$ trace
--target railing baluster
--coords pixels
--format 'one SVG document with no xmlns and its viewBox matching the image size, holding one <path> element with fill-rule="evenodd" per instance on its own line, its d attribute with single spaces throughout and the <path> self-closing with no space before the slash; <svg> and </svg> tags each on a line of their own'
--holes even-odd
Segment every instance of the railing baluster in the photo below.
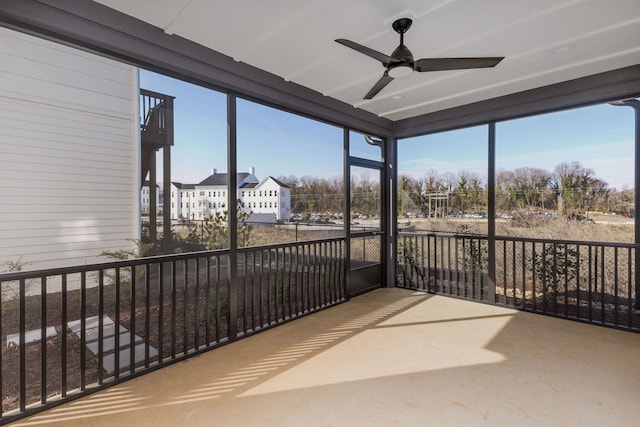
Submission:
<svg viewBox="0 0 640 427">
<path fill-rule="evenodd" d="M 431 271 L 433 267 L 431 261 L 431 255 L 432 251 L 431 246 L 431 236 L 427 235 L 426 238 L 427 242 L 427 246 L 426 267 L 425 265 L 426 270 L 427 290 L 432 293 L 431 286 Z M 435 253 L 435 247 L 432 252 Z"/>
<path fill-rule="evenodd" d="M 159 262 L 159 276 L 157 284 L 158 290 L 158 336 L 158 363 L 162 363 L 163 359 L 164 343 L 164 294 L 165 272 L 165 262 Z"/>
<path fill-rule="evenodd" d="M 98 310 L 98 384 L 102 385 L 103 381 L 103 369 L 102 369 L 104 365 L 103 361 L 104 351 L 104 323 L 103 319 L 104 313 L 104 269 L 100 269 L 98 275 L 99 273 L 98 288 L 99 293 Z M 115 332 L 117 335 L 119 331 L 116 330 Z"/>
<path fill-rule="evenodd" d="M 293 317 L 294 313 L 295 305 L 294 299 L 296 296 L 294 293 L 292 279 L 292 270 L 293 256 L 292 247 L 287 248 L 282 251 L 289 255 L 287 257 L 289 263 L 285 262 L 285 268 L 287 272 L 287 277 L 288 287 L 287 285 L 288 293 L 288 305 L 289 317 Z"/>
<path fill-rule="evenodd" d="M 197 257 L 195 260 L 195 280 L 194 303 L 194 349 L 197 350 L 199 349 L 199 332 L 200 300 L 199 296 L 200 292 L 200 282 L 201 258 Z"/>
<path fill-rule="evenodd" d="M 129 350 L 129 371 L 131 374 L 134 373 L 135 367 L 135 346 L 136 324 L 136 297 L 137 275 L 138 271 L 135 265 L 131 265 L 131 276 L 130 283 L 131 281 L 130 292 L 130 313 Z"/>
<path fill-rule="evenodd" d="M 80 332 L 80 390 L 84 392 L 85 388 L 86 362 L 86 291 L 86 272 L 81 272 L 81 306 L 80 319 L 81 323 Z"/>
<path fill-rule="evenodd" d="M 47 326 L 47 283 L 46 276 L 41 276 L 41 318 L 40 329 L 41 333 L 40 340 L 40 350 L 41 362 L 40 399 L 41 404 L 45 404 L 47 397 L 47 351 L 46 344 L 47 336 L 46 332 Z"/>
<path fill-rule="evenodd" d="M 511 243 L 512 275 L 512 307 L 518 307 L 517 292 L 518 287 L 517 282 L 517 276 L 516 259 L 517 249 L 516 242 L 514 239 Z M 506 262 L 507 242 L 505 239 L 503 249 L 505 253 L 504 255 L 505 261 L 505 281 L 504 286 L 505 296 L 506 298 L 506 291 L 507 287 L 506 278 Z M 524 298 L 524 277 L 523 279 L 523 283 L 522 298 Z M 524 267 L 524 261 L 523 264 Z"/>
<path fill-rule="evenodd" d="M 618 274 L 618 248 L 613 248 L 614 252 L 614 324 L 617 325 L 619 324 L 619 300 L 618 289 L 619 285 Z"/>
<path fill-rule="evenodd" d="M 206 260 L 205 285 L 205 346 L 208 347 L 211 342 L 210 332 L 211 306 L 211 256 L 208 256 L 204 259 Z"/>
<path fill-rule="evenodd" d="M 576 277 L 575 281 L 576 291 L 576 318 L 579 319 L 581 318 L 581 285 L 580 287 L 581 282 L 581 278 L 580 274 L 581 270 L 580 265 L 581 265 L 580 258 L 580 253 L 581 245 L 576 245 Z"/>
<path fill-rule="evenodd" d="M 2 351 L 0 348 L 0 419 L 2 418 L 4 411 L 4 404 L 3 406 L 4 398 L 4 386 L 3 363 L 3 358 Z M 3 334 L 3 317 L 4 289 L 3 285 L 6 284 L 0 280 L 0 336 L 4 335 Z M 63 351 L 65 348 L 63 344 Z M 63 394 L 64 392 L 64 386 L 63 388 Z"/>
<path fill-rule="evenodd" d="M 242 260 L 243 262 L 242 271 L 243 269 L 242 286 L 238 288 L 241 289 L 243 296 L 241 301 L 242 305 L 242 314 L 243 324 L 242 331 L 246 334 L 248 330 L 247 311 L 247 301 L 248 297 L 247 286 L 247 273 L 248 257 L 248 253 L 244 252 L 244 253 L 238 255 L 238 261 Z"/>
<path fill-rule="evenodd" d="M 261 320 L 258 316 L 260 315 L 260 311 L 258 305 L 256 304 L 260 304 L 260 297 L 261 289 L 259 286 L 259 281 L 256 274 L 257 263 L 256 258 L 256 252 L 255 250 L 251 252 L 252 263 L 251 268 L 251 278 L 252 300 L 252 329 L 255 330 L 261 326 Z"/>
<path fill-rule="evenodd" d="M 185 260 L 184 266 L 183 279 L 183 293 L 182 316 L 182 321 L 183 325 L 182 332 L 182 351 L 183 355 L 187 355 L 189 346 L 188 343 L 189 339 L 188 338 L 188 312 L 189 278 L 189 272 L 191 264 L 192 259 L 190 260 Z"/>
<path fill-rule="evenodd" d="M 120 332 L 119 334 L 121 319 L 120 320 L 121 312 L 121 269 L 118 265 L 115 269 L 115 323 L 114 327 L 117 332 L 114 338 L 114 349 L 116 350 L 114 354 L 114 376 L 117 380 L 120 375 Z"/>
<path fill-rule="evenodd" d="M 633 294 L 633 290 L 634 278 L 632 268 L 634 256 L 635 255 L 631 252 L 639 249 L 627 248 L 627 267 L 628 265 L 627 274 L 627 312 L 628 316 L 627 325 L 629 328 L 633 328 L 633 300 L 634 302 Z M 639 265 L 634 268 L 638 269 Z M 636 294 L 636 298 L 638 297 Z"/>
<path fill-rule="evenodd" d="M 267 270 L 267 309 L 268 307 L 267 314 L 267 324 L 271 325 L 272 319 L 272 305 L 273 303 L 271 287 L 272 287 L 271 282 L 271 277 L 272 255 L 272 251 L 268 249 L 267 256 L 268 267 Z"/>
<path fill-rule="evenodd" d="M 221 314 L 221 294 L 222 290 L 221 283 L 222 273 L 221 269 L 222 257 L 218 255 L 216 257 L 216 282 L 215 286 L 216 302 L 216 342 L 219 343 L 221 342 Z M 229 304 L 227 304 L 227 312 L 224 314 L 226 319 L 229 315 Z M 227 294 L 227 302 L 229 299 L 228 292 Z"/>
<path fill-rule="evenodd" d="M 20 412 L 24 412 L 26 407 L 26 372 L 27 368 L 26 363 L 26 344 L 25 346 L 26 338 L 26 280 L 21 278 L 19 286 L 19 310 L 20 314 L 19 325 L 19 351 L 20 365 L 19 381 L 20 385 L 19 396 L 19 402 Z"/>
<path fill-rule="evenodd" d="M 601 245 L 601 257 L 600 261 L 601 265 L 601 274 L 600 272 L 601 282 L 601 323 L 605 325 L 606 319 L 605 303 L 606 295 L 606 288 L 605 265 L 605 247 Z"/>
<path fill-rule="evenodd" d="M 67 274 L 62 274 L 61 277 L 61 380 L 61 396 L 66 398 L 67 390 L 67 351 L 68 353 L 67 344 Z M 1 360 L 0 362 L 0 366 L 2 366 Z M 0 403 L 2 400 L 0 395 L 0 397 Z"/>
<path fill-rule="evenodd" d="M 593 322 L 593 279 L 594 275 L 593 266 L 594 262 L 593 261 L 593 250 L 594 250 L 593 246 L 589 246 L 589 302 L 589 322 Z M 597 256 L 597 251 L 596 254 Z"/>
<path fill-rule="evenodd" d="M 274 282 L 275 290 L 275 314 L 275 320 L 279 321 L 284 319 L 284 285 L 280 293 L 280 250 L 276 248 L 275 253 L 275 278 Z M 284 282 L 284 279 L 281 281 Z"/>
<path fill-rule="evenodd" d="M 526 257 L 526 246 L 525 241 L 522 241 L 521 253 L 521 257 L 522 261 L 521 260 L 522 268 L 521 274 L 522 284 L 522 298 L 521 307 L 526 310 L 526 303 L 527 299 L 526 294 L 526 261 L 525 263 Z M 515 259 L 515 254 L 514 257 Z"/>
<path fill-rule="evenodd" d="M 300 275 L 302 294 L 302 313 L 305 313 L 311 310 L 310 289 L 308 288 L 308 284 L 306 280 L 306 249 L 306 245 L 302 243 L 299 247 L 301 251 L 301 262 L 298 267 L 301 268 Z"/>
<path fill-rule="evenodd" d="M 177 336 L 176 338 L 177 330 L 177 316 L 176 312 L 177 308 L 177 261 L 173 260 L 172 263 L 172 269 L 171 290 L 172 294 L 171 305 L 171 358 L 175 360 L 177 351 L 176 347 L 177 343 Z M 184 264 L 184 260 L 181 262 Z"/>
<path fill-rule="evenodd" d="M 151 273 L 152 275 L 151 266 L 153 264 L 147 263 L 145 265 L 145 314 L 144 325 L 145 329 L 144 346 L 144 364 L 145 368 L 148 368 L 150 363 L 150 322 L 151 302 L 150 298 L 151 286 Z"/>
<path fill-rule="evenodd" d="M 460 295 L 460 291 L 459 293 L 461 283 L 462 281 L 463 291 L 464 291 L 463 296 L 468 297 L 467 292 L 468 286 L 464 278 L 461 282 L 458 271 L 459 272 L 460 268 L 459 261 L 459 239 L 456 237 L 454 240 L 454 260 L 453 264 L 455 267 L 455 276 L 454 283 L 455 281 L 456 290 L 455 295 Z M 448 271 L 449 276 L 451 279 L 451 274 L 453 273 L 451 265 L 451 254 L 449 250 Z M 464 276 L 464 271 L 466 270 L 463 265 L 462 270 Z M 450 239 L 448 247 L 450 248 Z M 451 280 L 448 281 L 451 283 Z"/>
</svg>

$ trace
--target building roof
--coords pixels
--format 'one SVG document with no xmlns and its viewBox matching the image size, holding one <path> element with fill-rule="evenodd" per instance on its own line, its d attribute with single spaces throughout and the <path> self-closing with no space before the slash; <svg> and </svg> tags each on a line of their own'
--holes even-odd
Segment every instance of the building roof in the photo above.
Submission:
<svg viewBox="0 0 640 427">
<path fill-rule="evenodd" d="M 186 184 L 178 182 L 172 182 L 172 183 L 176 188 L 181 189 L 186 189 L 190 190 L 191 189 L 195 189 L 195 185 L 197 184 Z"/>
<path fill-rule="evenodd" d="M 277 179 L 271 176 L 268 176 L 268 178 L 272 180 L 277 184 L 282 187 L 287 188 L 289 188 L 290 187 Z"/>
<path fill-rule="evenodd" d="M 228 173 L 216 173 L 209 176 L 196 185 L 201 186 L 226 186 L 228 182 Z M 244 172 L 237 174 L 237 182 L 240 183 L 251 174 Z"/>
</svg>

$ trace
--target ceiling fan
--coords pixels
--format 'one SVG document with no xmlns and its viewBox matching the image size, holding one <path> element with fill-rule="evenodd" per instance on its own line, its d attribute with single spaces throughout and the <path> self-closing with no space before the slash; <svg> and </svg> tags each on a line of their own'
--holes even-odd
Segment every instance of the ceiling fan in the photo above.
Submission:
<svg viewBox="0 0 640 427">
<path fill-rule="evenodd" d="M 383 75 L 365 96 L 364 99 L 372 99 L 395 78 L 409 77 L 414 71 L 421 72 L 495 67 L 505 57 L 483 57 L 461 58 L 426 58 L 414 60 L 412 53 L 404 44 L 404 35 L 412 25 L 412 20 L 408 18 L 402 18 L 393 22 L 392 26 L 395 31 L 400 34 L 400 45 L 389 56 L 352 41 L 344 39 L 336 39 L 335 41 L 381 62 L 386 69 Z"/>
</svg>

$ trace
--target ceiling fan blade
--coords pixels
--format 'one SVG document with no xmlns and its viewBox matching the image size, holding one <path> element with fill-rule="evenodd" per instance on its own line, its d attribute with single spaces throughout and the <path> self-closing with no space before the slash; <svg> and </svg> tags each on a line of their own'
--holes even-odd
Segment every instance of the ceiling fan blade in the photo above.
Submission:
<svg viewBox="0 0 640 427">
<path fill-rule="evenodd" d="M 336 39 L 335 41 L 343 45 L 353 49 L 357 51 L 381 62 L 386 66 L 390 63 L 391 57 L 382 53 L 352 41 L 344 39 Z"/>
<path fill-rule="evenodd" d="M 466 69 L 481 68 L 488 68 L 496 66 L 505 57 L 477 57 L 473 58 L 427 58 L 416 60 L 414 64 L 414 70 L 419 72 L 449 70 Z"/>
<path fill-rule="evenodd" d="M 365 96 L 364 99 L 371 99 L 374 97 L 385 87 L 394 79 L 387 74 L 389 73 L 385 71 L 383 75 L 370 90 Z"/>
</svg>

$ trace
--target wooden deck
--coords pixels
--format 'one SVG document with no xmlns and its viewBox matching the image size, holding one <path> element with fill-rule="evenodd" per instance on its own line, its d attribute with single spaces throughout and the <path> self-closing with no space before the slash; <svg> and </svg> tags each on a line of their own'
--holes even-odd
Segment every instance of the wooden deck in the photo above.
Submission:
<svg viewBox="0 0 640 427">
<path fill-rule="evenodd" d="M 640 397 L 640 335 L 460 300 L 397 289 L 381 289 L 363 295 L 337 307 L 328 309 L 31 417 L 12 424 L 16 426 L 39 425 L 80 426 L 420 426 L 554 426 L 638 426 Z"/>
</svg>

